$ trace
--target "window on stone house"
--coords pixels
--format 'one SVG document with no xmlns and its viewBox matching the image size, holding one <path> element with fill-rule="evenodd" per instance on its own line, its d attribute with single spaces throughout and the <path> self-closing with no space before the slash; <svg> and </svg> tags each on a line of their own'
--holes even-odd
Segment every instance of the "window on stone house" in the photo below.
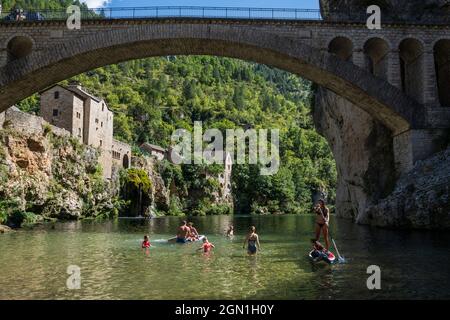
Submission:
<svg viewBox="0 0 450 320">
<path fill-rule="evenodd" d="M 95 120 L 96 125 L 98 122 L 99 124 L 99 121 L 97 117 Z"/>
<path fill-rule="evenodd" d="M 102 140 L 99 141 L 100 145 L 101 147 L 102 145 Z"/>
<path fill-rule="evenodd" d="M 58 116 L 58 109 L 53 109 L 53 115 L 54 117 Z"/>
<path fill-rule="evenodd" d="M 78 128 L 78 136 L 81 137 L 82 136 L 81 133 L 81 128 Z"/>
<path fill-rule="evenodd" d="M 101 122 L 101 127 L 103 127 L 103 122 Z"/>
<path fill-rule="evenodd" d="M 104 106 L 105 106 L 103 102 L 102 104 L 102 111 L 104 111 Z"/>
<path fill-rule="evenodd" d="M 55 91 L 54 94 L 54 99 L 59 99 L 59 91 Z"/>
</svg>

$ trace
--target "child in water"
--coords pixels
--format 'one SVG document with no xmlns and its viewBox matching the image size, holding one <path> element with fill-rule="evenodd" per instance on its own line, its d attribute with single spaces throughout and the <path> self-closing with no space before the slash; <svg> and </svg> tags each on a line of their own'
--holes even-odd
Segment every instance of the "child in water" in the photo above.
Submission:
<svg viewBox="0 0 450 320">
<path fill-rule="evenodd" d="M 196 250 L 203 250 L 204 253 L 209 253 L 213 247 L 214 249 L 215 247 L 212 243 L 211 244 L 208 240 L 206 236 L 203 240 L 203 243 L 201 247 Z"/>
<path fill-rule="evenodd" d="M 151 247 L 150 240 L 149 242 L 149 238 L 146 234 L 144 237 L 144 241 L 142 243 L 141 247 L 144 249 L 149 249 L 147 248 Z"/>
<path fill-rule="evenodd" d="M 232 238 L 234 235 L 234 226 L 232 225 L 230 225 L 227 231 L 227 237 Z"/>
</svg>

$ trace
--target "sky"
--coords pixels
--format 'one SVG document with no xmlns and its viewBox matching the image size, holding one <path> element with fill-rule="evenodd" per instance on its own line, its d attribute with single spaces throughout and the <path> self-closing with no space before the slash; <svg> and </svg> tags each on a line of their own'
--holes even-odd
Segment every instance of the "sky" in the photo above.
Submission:
<svg viewBox="0 0 450 320">
<path fill-rule="evenodd" d="M 288 8 L 311 9 L 318 9 L 319 0 L 106 0 L 80 0 L 86 3 L 91 8 L 96 8 L 104 6 L 109 7 L 135 7 L 158 6 L 208 6 L 231 7 L 246 7 L 269 8 Z"/>
</svg>

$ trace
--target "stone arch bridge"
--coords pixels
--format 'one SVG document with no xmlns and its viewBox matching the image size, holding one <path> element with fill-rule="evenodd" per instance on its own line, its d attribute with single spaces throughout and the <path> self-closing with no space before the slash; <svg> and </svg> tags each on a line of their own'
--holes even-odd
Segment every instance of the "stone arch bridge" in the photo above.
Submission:
<svg viewBox="0 0 450 320">
<path fill-rule="evenodd" d="M 256 62 L 283 69 L 308 79 L 336 93 L 365 111 L 378 120 L 392 132 L 392 140 L 397 173 L 401 174 L 411 169 L 415 161 L 426 158 L 439 150 L 439 142 L 450 127 L 450 26 L 394 24 L 384 25 L 381 30 L 370 30 L 362 23 L 330 22 L 319 20 L 193 18 L 165 18 L 117 19 L 103 19 L 83 20 L 80 30 L 69 30 L 64 20 L 0 22 L 0 112 L 23 99 L 60 81 L 81 73 L 101 66 L 144 57 L 174 55 L 211 55 L 232 57 Z"/>
</svg>

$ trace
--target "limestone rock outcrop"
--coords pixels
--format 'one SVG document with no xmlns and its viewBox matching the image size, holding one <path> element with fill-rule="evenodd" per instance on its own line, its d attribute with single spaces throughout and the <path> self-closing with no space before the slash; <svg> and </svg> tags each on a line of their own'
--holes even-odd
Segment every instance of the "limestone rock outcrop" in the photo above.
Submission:
<svg viewBox="0 0 450 320">
<path fill-rule="evenodd" d="M 4 225 L 0 225 L 0 234 L 10 232 L 12 231 L 12 229 Z"/>
<path fill-rule="evenodd" d="M 155 158 L 145 157 L 138 157 L 134 156 L 132 159 L 132 166 L 144 170 L 148 175 L 152 184 L 151 192 L 148 196 L 151 203 L 149 208 L 147 208 L 147 214 L 151 214 L 155 209 L 159 211 L 167 211 L 169 207 L 170 199 L 170 193 L 163 180 L 156 168 L 157 161 Z"/>
<path fill-rule="evenodd" d="M 446 16 L 450 11 L 450 0 L 361 0 L 320 0 L 320 5 L 322 14 L 325 19 L 346 19 L 350 18 L 357 19 L 366 16 L 366 10 L 369 5 L 378 5 L 382 11 L 382 18 L 394 21 L 420 21 L 424 22 L 429 20 L 431 16 L 434 22 L 441 18 L 446 20 Z"/>
<path fill-rule="evenodd" d="M 375 205 L 369 206 L 358 218 L 358 222 L 368 224 L 385 227 L 450 229 L 450 147 L 447 150 L 443 151 L 424 161 L 419 161 L 411 171 L 400 178 L 393 193 Z"/>
<path fill-rule="evenodd" d="M 95 217 L 101 214 L 109 215 L 114 213 L 113 199 L 117 191 L 110 182 L 104 180 L 98 164 L 99 150 L 83 145 L 77 140 L 69 135 L 60 135 L 53 132 L 50 125 L 31 126 L 24 131 L 17 128 L 12 124 L 0 128 L 0 222 L 10 222 L 14 226 L 19 226 L 25 218 L 32 222 L 41 221 L 46 218 L 71 219 L 77 219 L 83 217 Z M 29 115 L 32 124 L 35 116 Z M 17 109 L 14 113 L 21 113 Z"/>
<path fill-rule="evenodd" d="M 367 205 L 388 195 L 393 188 L 395 181 L 395 170 L 390 132 L 367 113 L 339 96 L 325 89 L 318 88 L 316 94 L 316 101 L 314 109 L 314 121 L 318 130 L 328 141 L 337 163 L 338 179 L 336 194 L 336 202 L 337 214 L 342 217 L 351 218 L 357 220 L 359 215 L 364 211 Z"/>
</svg>

